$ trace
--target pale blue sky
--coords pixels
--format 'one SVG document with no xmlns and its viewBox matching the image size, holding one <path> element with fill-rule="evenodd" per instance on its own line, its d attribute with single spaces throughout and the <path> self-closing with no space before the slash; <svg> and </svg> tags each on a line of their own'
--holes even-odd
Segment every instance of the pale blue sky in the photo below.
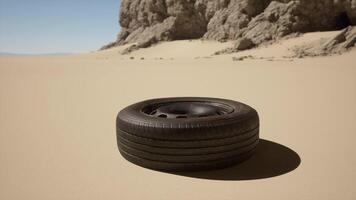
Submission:
<svg viewBox="0 0 356 200">
<path fill-rule="evenodd" d="M 120 0 L 45 0 L 0 0 L 0 52 L 22 53 L 29 54 L 58 53 L 67 53 L 86 52 L 99 49 L 101 46 L 114 40 L 119 30 L 118 19 L 118 11 Z"/>
</svg>

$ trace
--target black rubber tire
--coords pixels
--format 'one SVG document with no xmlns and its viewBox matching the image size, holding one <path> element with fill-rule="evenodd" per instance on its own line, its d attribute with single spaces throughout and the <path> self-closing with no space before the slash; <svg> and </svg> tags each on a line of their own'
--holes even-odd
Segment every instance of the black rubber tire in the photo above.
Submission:
<svg viewBox="0 0 356 200">
<path fill-rule="evenodd" d="M 217 139 L 197 140 L 177 141 L 171 140 L 155 139 L 137 136 L 133 134 L 128 133 L 119 129 L 117 129 L 117 137 L 119 138 L 123 138 L 136 143 L 150 146 L 155 147 L 178 148 L 199 148 L 212 147 L 228 145 L 245 140 L 259 133 L 259 127 L 256 128 L 251 130 L 244 133 L 229 137 Z"/>
<path fill-rule="evenodd" d="M 128 153 L 122 150 L 120 150 L 121 155 L 127 160 L 134 164 L 150 169 L 162 171 L 174 172 L 187 171 L 198 171 L 205 170 L 218 169 L 228 167 L 244 161 L 248 159 L 252 156 L 256 149 L 254 149 L 242 155 L 232 157 L 224 159 L 207 162 L 201 162 L 183 163 L 163 162 L 152 160 L 141 158 L 137 156 Z"/>
<path fill-rule="evenodd" d="M 129 161 L 141 166 L 157 170 L 172 171 L 184 171 L 199 170 L 219 168 L 243 161 L 251 156 L 259 141 L 259 118 L 257 112 L 252 108 L 242 103 L 229 100 L 212 98 L 205 98 L 187 97 L 185 98 L 169 98 L 149 100 L 134 104 L 126 108 L 119 112 L 116 123 L 117 127 L 117 141 L 120 153 Z M 225 109 L 226 113 L 213 114 L 201 117 L 183 118 L 162 118 L 154 116 L 146 110 L 150 109 L 162 107 L 173 104 L 186 105 L 195 104 L 201 104 L 209 107 Z M 190 107 L 186 109 L 194 109 Z"/>
<path fill-rule="evenodd" d="M 121 143 L 132 148 L 143 151 L 151 153 L 170 155 L 197 155 L 208 154 L 219 153 L 229 151 L 246 146 L 254 142 L 259 139 L 259 137 L 258 133 L 255 133 L 255 134 L 245 140 L 239 141 L 235 143 L 218 146 L 213 146 L 186 148 L 174 148 L 176 147 L 169 148 L 165 148 L 141 144 L 128 140 L 123 137 L 119 136 L 118 145 Z"/>
<path fill-rule="evenodd" d="M 196 155 L 168 155 L 163 152 L 161 154 L 153 153 L 136 149 L 124 144 L 120 142 L 119 143 L 119 149 L 124 151 L 132 155 L 135 155 L 142 158 L 147 159 L 158 161 L 167 162 L 179 163 L 200 162 L 205 162 L 228 158 L 244 154 L 245 153 L 252 150 L 257 146 L 258 142 L 258 140 L 256 140 L 249 144 L 229 151 L 217 153 L 213 153 Z"/>
<path fill-rule="evenodd" d="M 230 137 L 240 134 L 253 129 L 259 126 L 259 120 L 257 112 L 254 109 L 247 105 L 239 102 L 229 100 L 212 98 L 187 97 L 185 98 L 166 98 L 149 100 L 134 104 L 124 109 L 118 114 L 117 121 L 117 128 L 128 133 L 147 138 L 178 141 L 216 139 Z M 178 119 L 157 118 L 146 114 L 142 111 L 145 107 L 152 105 L 160 105 L 175 102 L 206 102 L 217 103 L 229 106 L 233 108 L 233 112 L 225 115 L 198 118 Z"/>
</svg>

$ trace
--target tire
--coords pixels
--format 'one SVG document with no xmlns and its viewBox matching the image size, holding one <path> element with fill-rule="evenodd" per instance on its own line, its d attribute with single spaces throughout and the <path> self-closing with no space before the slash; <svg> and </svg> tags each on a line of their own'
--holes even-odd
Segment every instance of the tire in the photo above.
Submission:
<svg viewBox="0 0 356 200">
<path fill-rule="evenodd" d="M 118 145 L 122 144 L 126 146 L 128 146 L 135 149 L 147 152 L 159 154 L 174 155 L 194 155 L 209 154 L 218 153 L 222 152 L 229 151 L 246 146 L 254 142 L 259 139 L 259 136 L 257 130 L 254 130 L 255 134 L 248 138 L 231 144 L 227 143 L 224 146 L 223 144 L 219 146 L 210 146 L 210 145 L 198 147 L 198 148 L 194 147 L 190 148 L 175 148 L 177 147 L 167 148 L 154 146 L 151 146 L 147 144 L 140 144 L 129 140 L 124 138 L 119 135 L 118 138 Z"/>
<path fill-rule="evenodd" d="M 236 143 L 237 142 L 242 141 L 251 137 L 254 135 L 259 133 L 259 126 L 254 129 L 241 134 L 229 137 L 217 139 L 209 140 L 198 140 L 182 141 L 162 140 L 143 137 L 128 133 L 119 129 L 117 129 L 117 138 L 121 137 L 133 142 L 154 147 L 178 148 L 202 148 L 209 147 L 222 146 Z"/>
<path fill-rule="evenodd" d="M 119 148 L 124 151 L 131 154 L 145 159 L 149 159 L 157 161 L 167 162 L 178 163 L 204 162 L 212 161 L 222 159 L 226 159 L 234 156 L 241 155 L 254 149 L 258 143 L 257 139 L 251 143 L 245 146 L 240 147 L 229 151 L 217 153 L 204 154 L 196 155 L 169 155 L 165 154 L 162 152 L 161 154 L 153 153 L 136 149 L 122 143 L 119 143 Z"/>
<path fill-rule="evenodd" d="M 124 158 L 133 163 L 151 169 L 167 171 L 187 171 L 219 168 L 243 161 L 250 157 L 253 153 L 259 141 L 259 118 L 256 110 L 245 104 L 230 100 L 211 98 L 185 97 L 181 98 L 168 98 L 148 100 L 131 105 L 119 112 L 116 122 L 117 132 L 117 141 L 120 152 Z"/>
<path fill-rule="evenodd" d="M 210 170 L 214 169 L 218 169 L 228 167 L 244 161 L 251 157 L 254 153 L 255 149 L 251 151 L 239 156 L 235 156 L 227 159 L 217 160 L 209 162 L 201 162 L 183 163 L 179 163 L 163 162 L 152 160 L 140 158 L 140 157 L 133 155 L 121 150 L 120 152 L 123 157 L 130 162 L 135 164 L 146 168 L 155 170 L 171 172 L 192 171 Z"/>
</svg>

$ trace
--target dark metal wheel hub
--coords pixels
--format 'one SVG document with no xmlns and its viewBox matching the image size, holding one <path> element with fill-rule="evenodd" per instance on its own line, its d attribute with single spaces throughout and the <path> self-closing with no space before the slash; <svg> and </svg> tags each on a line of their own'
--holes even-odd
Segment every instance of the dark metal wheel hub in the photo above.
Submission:
<svg viewBox="0 0 356 200">
<path fill-rule="evenodd" d="M 154 117 L 165 118 L 197 118 L 214 116 L 223 115 L 231 113 L 234 109 L 229 106 L 223 104 L 210 102 L 170 102 L 172 103 L 167 103 L 159 105 L 155 105 L 149 106 L 143 109 L 143 112 L 149 115 Z"/>
</svg>

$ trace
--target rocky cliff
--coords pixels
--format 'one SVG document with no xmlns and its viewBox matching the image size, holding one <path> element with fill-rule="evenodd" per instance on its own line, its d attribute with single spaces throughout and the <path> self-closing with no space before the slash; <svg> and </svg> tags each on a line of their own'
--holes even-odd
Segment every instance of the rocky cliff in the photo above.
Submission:
<svg viewBox="0 0 356 200">
<path fill-rule="evenodd" d="M 121 26 L 121 31 L 118 37 L 117 41 L 104 47 L 104 48 L 131 43 L 137 43 L 137 45 L 131 47 L 128 51 L 138 48 L 149 46 L 160 41 L 165 41 L 185 39 L 194 39 L 199 38 L 222 41 L 229 40 L 237 40 L 235 50 L 244 50 L 258 45 L 267 41 L 275 40 L 293 33 L 301 33 L 313 31 L 336 30 L 344 28 L 350 25 L 356 25 L 356 0 L 245 0 L 122 0 L 119 17 L 119 22 Z"/>
</svg>

